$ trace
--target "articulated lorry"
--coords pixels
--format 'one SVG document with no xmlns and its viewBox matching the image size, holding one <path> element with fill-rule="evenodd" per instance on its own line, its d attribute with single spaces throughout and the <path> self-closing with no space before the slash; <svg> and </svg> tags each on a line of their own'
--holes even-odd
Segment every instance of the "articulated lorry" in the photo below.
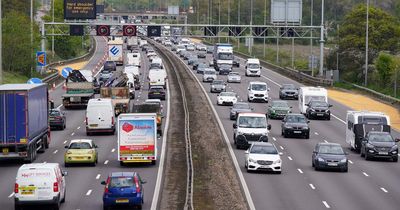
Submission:
<svg viewBox="0 0 400 210">
<path fill-rule="evenodd" d="M 232 44 L 226 43 L 217 43 L 214 48 L 213 57 L 213 63 L 216 70 L 218 71 L 220 65 L 228 65 L 232 67 L 233 63 L 233 48 Z"/>
<path fill-rule="evenodd" d="M 130 113 L 154 113 L 156 114 L 157 130 L 157 134 L 162 135 L 162 127 L 163 117 L 162 108 L 160 104 L 149 104 L 145 103 L 147 104 L 133 104 L 131 108 Z"/>
<path fill-rule="evenodd" d="M 154 165 L 156 164 L 157 154 L 157 115 L 154 113 L 130 113 L 128 114 L 123 114 L 119 115 L 118 120 L 117 137 L 118 135 L 118 160 L 121 166 L 127 163 L 139 163 L 141 162 L 150 163 Z"/>
<path fill-rule="evenodd" d="M 129 89 L 126 85 L 125 87 L 102 87 L 100 90 L 100 94 L 101 98 L 110 98 L 114 107 L 115 115 L 116 116 L 117 116 L 122 113 L 126 113 L 129 111 L 130 95 Z"/>
<path fill-rule="evenodd" d="M 120 38 L 115 38 L 115 40 L 112 40 L 108 41 L 108 61 L 112 61 L 116 62 L 117 65 L 123 65 L 124 63 L 124 59 L 123 44 L 123 40 Z"/>
<path fill-rule="evenodd" d="M 94 98 L 94 89 L 95 89 L 92 81 L 89 82 L 84 75 L 78 70 L 73 70 L 69 75 L 66 80 L 66 93 L 62 95 L 62 100 L 64 108 L 68 109 L 74 107 L 86 107 L 89 100 L 93 98 Z"/>
<path fill-rule="evenodd" d="M 48 148 L 50 143 L 49 112 L 50 107 L 48 97 L 48 90 L 46 84 L 6 84 L 0 86 L 0 160 L 15 159 L 23 160 L 29 163 L 33 162 L 36 159 L 38 151 L 40 153 L 44 152 Z"/>
</svg>

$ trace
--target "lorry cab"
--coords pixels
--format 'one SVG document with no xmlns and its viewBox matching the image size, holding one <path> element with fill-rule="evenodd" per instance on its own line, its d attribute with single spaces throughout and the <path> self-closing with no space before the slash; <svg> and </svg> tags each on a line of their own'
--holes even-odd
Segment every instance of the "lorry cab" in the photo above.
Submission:
<svg viewBox="0 0 400 210">
<path fill-rule="evenodd" d="M 111 99 L 98 98 L 96 99 L 90 99 L 86 110 L 86 131 L 87 135 L 90 135 L 95 132 L 109 132 L 113 134 L 115 133 L 115 118 L 114 114 L 115 114 Z"/>
<path fill-rule="evenodd" d="M 245 73 L 246 76 L 256 76 L 260 77 L 261 75 L 261 67 L 259 59 L 250 58 L 246 60 L 245 68 L 246 72 Z"/>
<path fill-rule="evenodd" d="M 298 99 L 299 97 L 299 104 L 298 102 L 300 113 L 305 114 L 306 114 L 307 110 L 307 105 L 312 101 L 320 101 L 328 103 L 328 93 L 326 89 L 321 87 L 301 87 L 300 86 L 298 95 L 299 94 Z"/>
<path fill-rule="evenodd" d="M 166 82 L 167 74 L 165 70 L 163 69 L 150 69 L 148 79 L 149 77 L 150 86 L 164 86 L 162 87 L 166 88 Z"/>
<path fill-rule="evenodd" d="M 58 163 L 35 163 L 33 164 L 25 164 L 20 167 L 17 172 L 14 190 L 15 196 L 15 209 L 21 209 L 25 205 L 43 205 L 43 204 L 55 206 L 55 209 L 59 209 L 59 204 L 65 202 L 66 185 L 65 180 L 66 172 L 62 171 Z"/>
</svg>

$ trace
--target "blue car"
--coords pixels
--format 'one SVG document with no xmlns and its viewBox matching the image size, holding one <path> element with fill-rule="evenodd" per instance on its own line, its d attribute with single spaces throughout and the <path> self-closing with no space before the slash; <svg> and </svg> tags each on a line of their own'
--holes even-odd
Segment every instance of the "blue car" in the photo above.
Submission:
<svg viewBox="0 0 400 210">
<path fill-rule="evenodd" d="M 138 173 L 134 172 L 112 172 L 108 177 L 106 181 L 102 181 L 101 184 L 105 185 L 103 197 L 103 209 L 106 210 L 110 209 L 111 207 L 118 206 L 138 207 L 140 210 L 144 201 L 143 199 L 144 193 L 142 185 L 146 183 L 146 182 L 142 180 Z"/>
</svg>

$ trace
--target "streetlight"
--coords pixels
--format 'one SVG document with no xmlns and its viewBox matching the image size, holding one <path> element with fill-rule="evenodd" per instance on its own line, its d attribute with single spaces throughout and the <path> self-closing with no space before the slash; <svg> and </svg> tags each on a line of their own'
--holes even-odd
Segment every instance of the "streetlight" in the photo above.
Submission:
<svg viewBox="0 0 400 210">
<path fill-rule="evenodd" d="M 365 59 L 365 80 L 364 85 L 367 86 L 368 84 L 368 51 L 369 45 L 368 47 L 369 31 L 369 0 L 367 0 L 367 6 L 366 23 L 366 42 Z"/>
<path fill-rule="evenodd" d="M 2 41 L 2 16 L 1 7 L 2 9 L 1 4 L 1 0 L 0 2 L 0 84 L 4 83 L 3 82 L 3 77 L 2 62 L 2 48 L 3 50 Z"/>
</svg>

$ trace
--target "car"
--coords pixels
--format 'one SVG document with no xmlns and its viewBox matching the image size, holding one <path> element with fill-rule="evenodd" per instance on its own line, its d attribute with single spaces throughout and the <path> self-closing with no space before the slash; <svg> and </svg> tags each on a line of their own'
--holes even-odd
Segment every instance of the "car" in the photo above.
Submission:
<svg viewBox="0 0 400 210">
<path fill-rule="evenodd" d="M 239 113 L 236 120 L 233 124 L 234 131 L 233 134 L 233 139 L 237 149 L 243 148 L 248 149 L 251 144 L 255 142 L 268 142 L 269 131 L 271 128 L 271 124 L 268 124 L 268 119 L 264 113 Z"/>
<path fill-rule="evenodd" d="M 269 97 L 268 98 L 268 93 L 269 89 L 267 83 L 263 82 L 253 81 L 251 83 L 250 81 L 248 88 L 248 92 L 247 96 L 248 98 L 248 102 L 259 101 L 268 103 Z"/>
<path fill-rule="evenodd" d="M 58 128 L 62 130 L 64 130 L 66 127 L 66 118 L 65 114 L 58 109 L 50 109 L 49 112 L 49 124 L 51 128 Z"/>
<path fill-rule="evenodd" d="M 107 81 L 108 79 L 112 77 L 113 73 L 111 70 L 105 70 L 103 69 L 99 74 L 99 83 L 103 83 Z"/>
<path fill-rule="evenodd" d="M 100 133 L 105 132 L 113 134 L 115 133 L 115 109 L 112 102 L 111 98 L 97 98 L 95 99 L 90 99 L 87 106 L 86 111 L 86 118 L 85 122 L 86 126 L 86 134 L 89 136 L 95 133 Z"/>
<path fill-rule="evenodd" d="M 193 70 L 196 70 L 196 73 L 201 74 L 203 74 L 205 69 L 209 67 L 208 66 L 206 63 L 199 63 L 198 65 L 194 66 L 193 65 Z"/>
<path fill-rule="evenodd" d="M 197 56 L 193 55 L 191 55 L 188 59 L 188 65 L 193 65 L 193 64 L 198 62 L 198 60 Z"/>
<path fill-rule="evenodd" d="M 252 109 L 249 104 L 245 102 L 236 102 L 238 103 L 234 103 L 232 108 L 230 110 L 230 120 L 236 120 L 239 113 L 244 113 L 249 112 L 249 113 L 253 111 L 253 107 Z"/>
<path fill-rule="evenodd" d="M 267 112 L 267 114 L 270 119 L 274 119 L 283 118 L 289 113 L 291 113 L 291 108 L 292 108 L 286 101 L 278 100 L 274 100 L 276 101 L 272 101 L 271 105 L 269 105 Z"/>
<path fill-rule="evenodd" d="M 18 170 L 15 181 L 14 188 L 14 210 L 20 210 L 26 206 L 41 205 L 41 207 L 36 209 L 59 209 L 61 204 L 65 202 L 66 198 L 66 183 L 65 176 L 67 176 L 67 172 L 62 170 L 58 163 L 33 163 L 31 164 L 23 164 Z M 43 205 L 51 205 L 47 207 L 43 207 Z"/>
<path fill-rule="evenodd" d="M 197 50 L 199 51 L 203 51 L 206 52 L 207 50 L 207 49 L 206 45 L 202 44 L 198 44 L 197 46 Z"/>
<path fill-rule="evenodd" d="M 348 172 L 348 160 L 346 156 L 346 154 L 340 144 L 334 143 L 323 143 L 319 142 L 321 143 L 317 143 L 313 151 L 312 156 L 312 166 L 316 171 L 324 169 L 338 169 L 343 172 Z"/>
<path fill-rule="evenodd" d="M 217 105 L 232 105 L 236 103 L 237 101 L 237 94 L 233 92 L 221 92 L 217 97 Z M 216 81 L 215 79 L 214 83 Z"/>
<path fill-rule="evenodd" d="M 148 95 L 148 99 L 156 99 L 165 100 L 166 96 L 165 90 L 163 86 L 151 86 L 149 89 Z"/>
<path fill-rule="evenodd" d="M 84 163 L 88 163 L 95 167 L 98 162 L 98 158 L 97 145 L 94 144 L 93 140 L 89 139 L 74 139 L 76 140 L 71 140 L 69 145 L 66 145 L 65 148 L 67 149 L 64 155 L 64 162 L 66 168 L 72 164 Z"/>
<path fill-rule="evenodd" d="M 182 50 L 178 51 L 177 49 L 177 52 L 181 58 L 183 58 L 187 52 L 186 50 Z M 179 49 L 179 48 L 178 47 L 178 49 Z"/>
<path fill-rule="evenodd" d="M 249 149 L 245 151 L 245 168 L 247 172 L 254 171 L 263 171 L 272 172 L 276 173 L 281 174 L 282 170 L 282 161 L 280 157 L 280 154 L 274 144 L 267 142 L 253 142 Z"/>
<path fill-rule="evenodd" d="M 214 46 L 207 46 L 206 50 L 207 54 L 212 54 L 214 50 Z"/>
<path fill-rule="evenodd" d="M 198 51 L 197 57 L 200 58 L 206 58 L 206 52 L 204 51 L 200 51 L 199 53 Z"/>
<path fill-rule="evenodd" d="M 219 70 L 219 74 L 222 75 L 227 75 L 232 71 L 232 67 L 231 65 L 227 65 L 221 64 L 223 65 L 219 65 L 218 70 Z"/>
<path fill-rule="evenodd" d="M 279 99 L 289 99 L 289 98 L 297 100 L 298 98 L 298 88 L 294 87 L 296 86 L 292 84 L 284 84 L 280 87 L 279 94 Z"/>
<path fill-rule="evenodd" d="M 106 187 L 104 187 L 103 200 L 103 209 L 106 210 L 110 209 L 110 207 L 119 206 L 138 207 L 138 209 L 141 209 L 144 202 L 144 191 L 143 184 L 147 183 L 145 182 L 137 172 L 113 172 L 108 175 L 107 180 L 100 183 Z"/>
<path fill-rule="evenodd" d="M 230 83 L 241 83 L 241 77 L 239 73 L 240 72 L 229 72 L 228 76 L 227 77 L 227 82 Z"/>
<path fill-rule="evenodd" d="M 215 68 L 214 67 L 214 63 L 212 59 L 210 60 L 209 61 L 209 67 Z"/>
<path fill-rule="evenodd" d="M 304 115 L 300 114 L 295 114 L 291 113 L 286 115 L 284 119 L 282 121 L 281 129 L 281 133 L 284 138 L 286 138 L 290 136 L 302 136 L 307 139 L 309 139 L 310 135 L 309 121 L 306 119 Z"/>
<path fill-rule="evenodd" d="M 306 117 L 309 119 L 315 119 L 320 118 L 328 120 L 330 120 L 331 113 L 329 108 L 333 106 L 329 104 L 324 101 L 311 101 L 305 106 L 307 106 L 306 113 Z"/>
<path fill-rule="evenodd" d="M 233 59 L 233 66 L 239 68 L 240 67 L 240 63 L 237 59 Z"/>
<path fill-rule="evenodd" d="M 226 89 L 226 85 L 224 81 L 222 80 L 217 80 L 215 79 L 211 82 L 210 87 L 210 92 L 213 93 L 217 93 L 224 92 Z"/>
<path fill-rule="evenodd" d="M 117 67 L 115 66 L 117 66 L 115 61 L 106 61 L 103 66 L 103 70 L 114 71 L 116 71 Z"/>
<path fill-rule="evenodd" d="M 186 51 L 186 49 L 184 45 L 177 45 L 176 48 L 176 53 L 180 53 L 182 51 Z"/>
<path fill-rule="evenodd" d="M 160 99 L 146 99 L 144 103 L 145 104 L 155 104 L 161 107 L 161 111 L 160 112 L 162 116 L 163 114 L 163 105 Z"/>
<path fill-rule="evenodd" d="M 176 45 L 172 45 L 171 49 L 172 51 L 176 51 L 177 50 L 177 46 Z"/>
<path fill-rule="evenodd" d="M 216 79 L 217 79 L 217 75 L 215 70 L 210 68 L 206 68 L 204 71 L 203 78 L 203 82 L 211 82 Z"/>
<path fill-rule="evenodd" d="M 391 135 L 390 133 L 386 132 L 375 131 L 371 131 L 367 133 L 367 135 L 362 139 L 361 148 L 361 157 L 365 157 L 366 161 L 371 159 L 376 158 L 393 159 L 393 162 L 398 162 L 398 148 L 397 144 L 400 140 L 400 139 L 394 139 Z"/>
<path fill-rule="evenodd" d="M 185 54 L 184 52 L 183 59 L 185 60 L 189 60 L 189 57 L 193 56 L 191 55 L 193 54 L 187 51 L 186 52 Z"/>
<path fill-rule="evenodd" d="M 168 47 L 168 46 L 172 46 L 172 42 L 168 40 L 166 40 L 163 44 Z"/>
<path fill-rule="evenodd" d="M 195 46 L 193 44 L 189 44 L 186 46 L 186 50 L 189 51 L 195 51 Z"/>
</svg>

